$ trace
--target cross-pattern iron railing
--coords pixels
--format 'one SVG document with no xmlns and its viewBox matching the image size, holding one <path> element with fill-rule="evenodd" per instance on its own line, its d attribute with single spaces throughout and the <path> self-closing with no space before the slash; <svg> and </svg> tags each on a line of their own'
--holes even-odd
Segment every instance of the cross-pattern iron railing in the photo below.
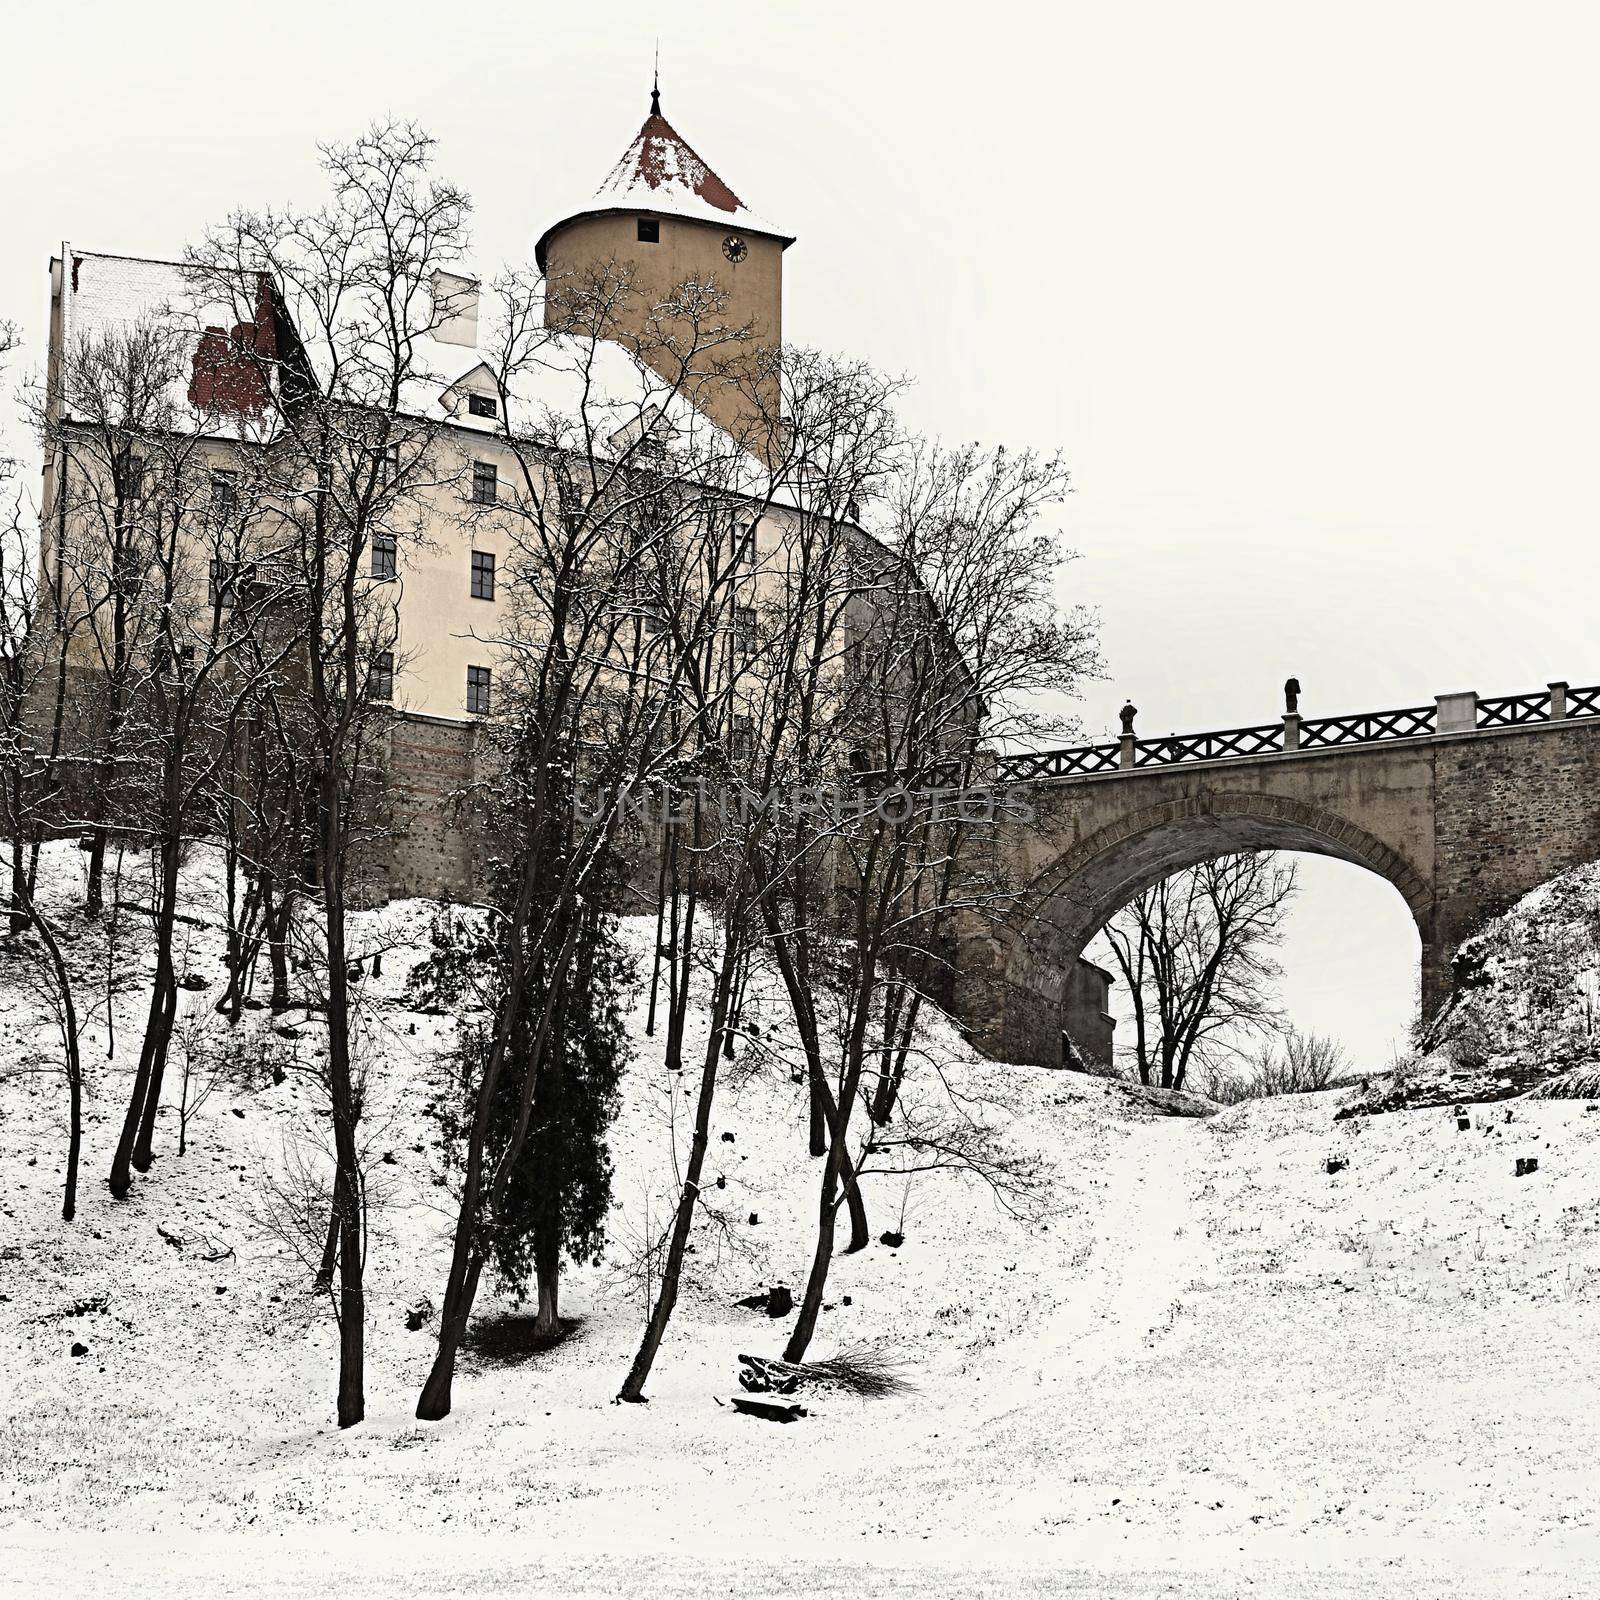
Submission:
<svg viewBox="0 0 1600 1600">
<path fill-rule="evenodd" d="M 1548 693 L 1533 693 L 1477 701 L 1477 727 L 1513 726 L 1549 720 L 1550 704 Z"/>
<path fill-rule="evenodd" d="M 1001 758 L 998 764 L 1000 782 L 1019 782 L 1117 770 L 1119 766 L 1119 746 L 1115 743 L 1026 753 Z"/>
<path fill-rule="evenodd" d="M 1436 705 L 1390 711 L 1313 719 L 1302 722 L 1300 728 L 1300 748 L 1309 748 L 1373 742 L 1385 739 L 1426 735 L 1435 731 Z"/>
<path fill-rule="evenodd" d="M 1038 781 L 1186 763 L 1220 761 L 1380 742 L 1600 717 L 1600 684 L 1578 688 L 1556 683 L 1542 691 L 1480 700 L 1472 695 L 1449 695 L 1428 706 L 1302 720 L 1291 712 L 1278 723 L 1195 734 L 1139 739 L 1127 731 L 1119 742 L 1013 754 L 998 758 L 996 777 L 1002 783 Z"/>
<path fill-rule="evenodd" d="M 1206 733 L 1190 736 L 1175 735 L 1135 742 L 1135 766 L 1162 765 L 1185 761 L 1206 761 L 1282 751 L 1285 731 L 1281 723 Z"/>
</svg>

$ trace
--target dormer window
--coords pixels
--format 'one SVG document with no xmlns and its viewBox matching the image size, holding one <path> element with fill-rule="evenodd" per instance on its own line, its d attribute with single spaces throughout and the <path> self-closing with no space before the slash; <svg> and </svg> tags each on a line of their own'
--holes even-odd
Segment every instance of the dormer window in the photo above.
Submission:
<svg viewBox="0 0 1600 1600">
<path fill-rule="evenodd" d="M 468 395 L 468 411 L 471 416 L 494 419 L 498 416 L 498 404 L 495 397 L 473 393 Z"/>
<path fill-rule="evenodd" d="M 658 219 L 640 217 L 637 221 L 637 242 L 653 244 L 659 243 L 659 236 L 660 224 Z"/>
</svg>

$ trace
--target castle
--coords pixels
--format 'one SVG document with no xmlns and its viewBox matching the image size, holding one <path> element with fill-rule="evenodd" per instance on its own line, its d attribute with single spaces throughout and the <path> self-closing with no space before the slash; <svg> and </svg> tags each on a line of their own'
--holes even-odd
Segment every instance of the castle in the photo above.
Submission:
<svg viewBox="0 0 1600 1600">
<path fill-rule="evenodd" d="M 477 727 L 496 705 L 495 615 L 505 603 L 511 541 L 500 507 L 518 470 L 512 438 L 544 409 L 560 409 L 579 388 L 608 387 L 621 397 L 618 427 L 636 427 L 657 414 L 673 429 L 719 428 L 759 462 L 768 452 L 759 428 L 779 411 L 771 355 L 783 338 L 783 256 L 795 239 L 755 212 L 670 124 L 653 89 L 648 117 L 590 200 L 545 227 L 533 251 L 546 283 L 545 324 L 557 334 L 535 383 L 502 384 L 486 354 L 490 291 L 464 270 L 437 270 L 430 281 L 435 310 L 410 405 L 429 420 L 452 466 L 424 506 L 419 538 L 374 543 L 367 578 L 391 610 L 389 646 L 374 658 L 375 680 L 399 713 L 388 740 L 399 823 L 384 868 L 388 893 L 435 895 L 469 893 L 479 872 L 475 841 L 446 803 L 478 773 Z M 240 420 L 261 407 L 256 356 L 287 334 L 263 284 L 258 309 L 196 304 L 192 277 L 181 264 L 89 252 L 64 243 L 51 265 L 50 390 L 63 428 L 60 373 L 73 343 L 185 308 L 193 357 L 179 403 L 206 433 L 215 502 L 229 497 Z M 728 332 L 692 386 L 672 367 L 673 317 L 660 309 L 686 280 L 716 286 Z M 1092 1056 L 1110 1057 L 1109 976 L 1081 961 L 1065 995 L 1063 1027 Z M 565 289 L 618 262 L 627 269 L 632 292 L 609 303 L 605 326 L 582 326 Z M 783 581 L 784 509 L 769 506 L 759 518 L 753 584 Z M 70 496 L 66 452 L 45 464 L 46 566 L 52 530 L 64 533 Z M 213 564 L 212 587 L 234 581 Z"/>
</svg>

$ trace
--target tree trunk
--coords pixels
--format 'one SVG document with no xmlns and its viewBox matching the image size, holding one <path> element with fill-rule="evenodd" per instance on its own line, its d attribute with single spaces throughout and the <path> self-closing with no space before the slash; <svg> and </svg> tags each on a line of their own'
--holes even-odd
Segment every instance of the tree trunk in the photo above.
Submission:
<svg viewBox="0 0 1600 1600">
<path fill-rule="evenodd" d="M 634 1361 L 618 1395 L 621 1400 L 632 1402 L 644 1401 L 643 1389 L 675 1304 L 681 1272 L 699 1195 L 724 1029 L 727 1023 L 732 977 L 731 947 L 734 937 L 731 928 L 725 937 L 723 960 L 717 974 L 710 1029 L 705 1046 L 692 1143 L 655 1305 Z"/>
<path fill-rule="evenodd" d="M 328 1047 L 329 1088 L 335 1143 L 335 1209 L 339 1218 L 339 1307 L 340 1351 L 337 1416 L 339 1427 L 350 1427 L 364 1418 L 364 1303 L 361 1186 L 356 1132 L 359 1110 L 352 1063 L 342 863 L 324 870 L 325 920 L 327 953 Z M 322 797 L 327 841 L 323 861 L 337 864 L 343 842 L 337 838 L 339 794 L 335 791 Z"/>
<path fill-rule="evenodd" d="M 879 1053 L 879 1072 L 869 1110 L 870 1119 L 878 1126 L 887 1125 L 898 1085 L 895 1081 L 893 1064 L 902 1029 L 902 1011 L 908 987 L 898 978 L 885 984 L 883 1037 Z"/>
<path fill-rule="evenodd" d="M 115 1199 L 125 1198 L 132 1185 L 131 1168 L 146 1171 L 150 1164 L 150 1136 L 159 1095 L 160 1079 L 176 1009 L 176 978 L 172 958 L 172 942 L 175 923 L 177 841 L 163 839 L 161 849 L 160 905 L 157 922 L 157 963 L 140 1054 L 121 1131 L 109 1174 L 109 1186 Z"/>
<path fill-rule="evenodd" d="M 293 899 L 287 889 L 274 899 L 268 879 L 263 877 L 263 904 L 268 936 L 269 963 L 272 977 L 269 1010 L 275 1016 L 288 1009 L 290 1004 L 289 976 L 286 946 Z"/>
<path fill-rule="evenodd" d="M 27 927 L 29 919 L 24 908 L 27 886 L 22 822 L 21 778 L 14 780 L 15 794 L 12 815 L 15 820 L 11 845 L 11 873 L 10 908 L 7 931 L 14 937 Z"/>
<path fill-rule="evenodd" d="M 91 917 L 98 917 L 103 910 L 104 899 L 103 884 L 107 833 L 104 825 L 96 825 L 91 832 L 91 845 L 88 854 L 85 911 Z M 98 813 L 103 807 L 103 799 L 97 799 L 94 806 Z M 101 785 L 96 784 L 97 795 L 104 794 Z M 102 779 L 108 777 L 110 773 L 102 771 Z"/>
<path fill-rule="evenodd" d="M 537 1337 L 553 1339 L 559 1335 L 558 1295 L 560 1258 L 560 1244 L 558 1228 L 543 1220 L 536 1230 L 534 1253 L 538 1299 L 534 1331 Z"/>
<path fill-rule="evenodd" d="M 77 1024 L 70 992 L 63 989 L 65 1019 L 67 1071 L 69 1090 L 69 1145 L 62 1214 L 64 1221 L 73 1221 L 76 1208 L 76 1195 L 82 1140 L 82 1077 Z"/>
<path fill-rule="evenodd" d="M 821 1057 L 820 1031 L 810 991 L 803 982 L 787 939 L 777 927 L 775 917 L 769 913 L 767 920 L 770 942 L 786 989 L 806 1057 L 810 1116 L 810 1151 L 814 1157 L 826 1154 L 829 1147 L 828 1129 L 835 1112 Z M 855 1173 L 847 1158 L 842 1169 L 851 1221 L 851 1240 L 847 1253 L 858 1251 L 871 1242 L 866 1212 Z"/>
<path fill-rule="evenodd" d="M 160 894 L 157 912 L 157 961 L 156 980 L 146 1035 L 141 1051 L 141 1064 L 148 1060 L 147 1085 L 136 1138 L 131 1151 L 132 1166 L 142 1173 L 148 1170 L 152 1160 L 153 1134 L 177 1007 L 177 979 L 173 953 L 178 893 L 179 840 L 175 831 L 162 840 Z M 156 1003 L 158 994 L 161 1002 L 159 1011 Z"/>
<path fill-rule="evenodd" d="M 364 1293 L 361 1228 L 361 1205 L 352 1139 L 350 1149 L 337 1151 L 335 1206 L 339 1220 L 339 1275 L 338 1322 L 340 1337 L 340 1353 L 337 1401 L 337 1424 L 342 1428 L 352 1426 L 364 1419 Z M 336 1146 L 346 1142 L 336 1136 Z"/>
<path fill-rule="evenodd" d="M 69 1092 L 69 1144 L 62 1212 L 63 1221 L 74 1220 L 82 1133 L 82 1077 L 79 1033 L 70 974 L 53 933 L 30 894 L 24 901 L 30 920 L 46 950 L 61 1002 L 61 1027 Z"/>
<path fill-rule="evenodd" d="M 844 1151 L 840 1166 L 839 1180 L 843 1187 L 845 1200 L 851 1223 L 850 1240 L 843 1253 L 850 1254 L 865 1248 L 870 1241 L 870 1236 L 864 1204 L 856 1174 L 841 1133 L 830 1132 L 830 1144 L 837 1137 Z M 826 1078 L 819 1074 L 821 1099 L 827 1126 L 833 1131 L 838 1115 Z"/>
<path fill-rule="evenodd" d="M 830 1119 L 830 1146 L 819 1197 L 817 1244 L 798 1319 L 785 1348 L 784 1360 L 802 1361 L 814 1333 L 833 1252 L 840 1182 L 849 1163 L 847 1145 L 850 1117 L 864 1066 L 865 1031 L 873 997 L 870 963 L 855 1000 L 856 1011 L 847 1040 L 844 1071 L 837 1104 Z"/>
<path fill-rule="evenodd" d="M 325 1293 L 331 1291 L 333 1276 L 338 1254 L 339 1230 L 339 1214 L 337 1206 L 330 1206 L 329 1218 L 322 1257 L 313 1281 L 313 1291 Z"/>
</svg>

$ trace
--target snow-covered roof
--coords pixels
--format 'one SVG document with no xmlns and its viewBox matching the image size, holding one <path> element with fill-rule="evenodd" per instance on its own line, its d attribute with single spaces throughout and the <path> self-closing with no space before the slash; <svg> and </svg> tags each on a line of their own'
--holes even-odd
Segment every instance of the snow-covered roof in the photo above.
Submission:
<svg viewBox="0 0 1600 1600">
<path fill-rule="evenodd" d="M 658 91 L 652 92 L 650 113 L 630 145 L 594 194 L 545 230 L 535 246 L 535 260 L 543 271 L 548 240 L 557 229 L 580 217 L 617 212 L 680 217 L 772 236 L 786 246 L 794 239 L 754 211 L 711 168 L 661 114 Z"/>
<path fill-rule="evenodd" d="M 410 372 L 401 389 L 401 407 L 414 416 L 495 436 L 505 434 L 574 447 L 586 432 L 601 455 L 623 446 L 646 429 L 676 447 L 725 462 L 728 488 L 760 497 L 771 492 L 762 465 L 695 403 L 695 381 L 718 382 L 715 374 L 674 386 L 619 342 L 529 326 L 523 334 L 502 387 L 497 343 L 505 315 L 494 290 L 477 286 L 472 328 L 485 330 L 474 342 L 420 335 L 412 343 Z M 177 425 L 214 433 L 249 428 L 261 440 L 272 431 L 272 409 L 232 406 L 240 382 L 260 381 L 261 362 L 229 355 L 235 340 L 274 336 L 265 308 L 273 299 L 263 278 L 263 326 L 235 325 L 236 307 L 201 304 L 192 274 L 180 263 L 91 253 L 64 247 L 62 280 L 63 326 L 67 340 L 112 333 L 150 320 L 172 328 L 191 344 L 192 354 L 171 394 Z M 467 397 L 473 393 L 498 399 L 495 417 L 474 415 Z M 301 354 L 315 368 L 322 364 L 314 341 Z M 293 325 L 293 305 L 284 303 L 279 314 Z"/>
<path fill-rule="evenodd" d="M 267 397 L 261 390 L 260 365 L 240 357 L 233 347 L 241 339 L 257 344 L 272 339 L 270 304 L 252 284 L 240 301 L 261 300 L 257 322 L 237 323 L 238 306 L 211 300 L 197 290 L 196 277 L 179 262 L 91 252 L 63 244 L 60 266 L 61 323 L 63 347 L 125 334 L 140 325 L 156 324 L 175 333 L 185 344 L 180 353 L 181 372 L 167 394 L 177 424 L 202 432 L 234 432 L 265 409 Z"/>
<path fill-rule="evenodd" d="M 763 464 L 694 403 L 694 381 L 674 386 L 619 342 L 539 328 L 534 330 L 515 355 L 505 386 L 499 382 L 497 356 L 477 348 L 430 339 L 416 340 L 417 375 L 405 389 L 404 404 L 413 414 L 495 436 L 547 440 L 559 446 L 593 449 L 601 456 L 624 449 L 647 429 L 666 444 L 704 460 L 719 460 L 718 479 L 732 491 L 788 505 L 789 495 L 774 495 Z M 472 415 L 467 397 L 474 393 L 499 399 L 500 413 L 492 419 Z"/>
</svg>

